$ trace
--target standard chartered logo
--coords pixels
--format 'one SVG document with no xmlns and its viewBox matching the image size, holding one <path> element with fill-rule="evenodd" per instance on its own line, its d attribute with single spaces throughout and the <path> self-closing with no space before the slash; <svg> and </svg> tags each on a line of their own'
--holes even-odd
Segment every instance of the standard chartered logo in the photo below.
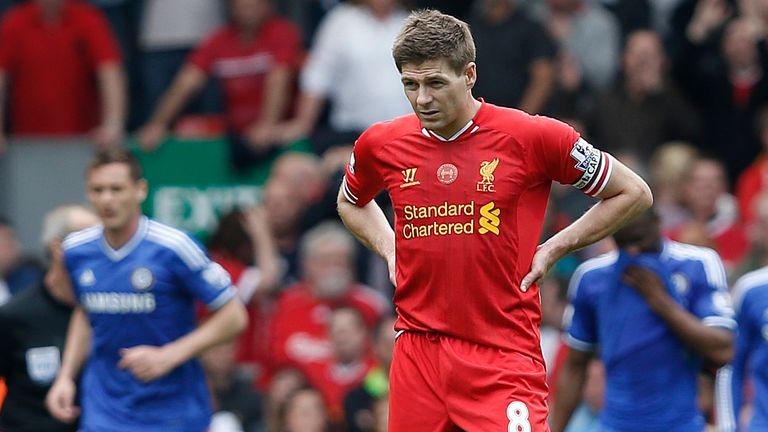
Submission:
<svg viewBox="0 0 768 432">
<path fill-rule="evenodd" d="M 451 203 L 445 202 L 441 204 L 429 206 L 420 206 L 406 205 L 403 209 L 405 222 L 401 231 L 405 239 L 409 239 L 436 236 L 475 234 L 476 224 L 481 228 L 476 231 L 480 234 L 492 233 L 496 235 L 500 233 L 499 227 L 501 222 L 500 216 L 501 210 L 495 207 L 495 202 L 490 202 L 477 208 L 474 200 L 467 203 Z M 475 218 L 476 212 L 479 213 L 479 219 Z"/>
<path fill-rule="evenodd" d="M 482 227 L 478 230 L 480 234 L 485 234 L 489 232 L 499 236 L 500 212 L 500 209 L 496 208 L 494 202 L 489 202 L 480 208 L 480 212 L 481 216 L 479 220 L 479 225 Z"/>
</svg>

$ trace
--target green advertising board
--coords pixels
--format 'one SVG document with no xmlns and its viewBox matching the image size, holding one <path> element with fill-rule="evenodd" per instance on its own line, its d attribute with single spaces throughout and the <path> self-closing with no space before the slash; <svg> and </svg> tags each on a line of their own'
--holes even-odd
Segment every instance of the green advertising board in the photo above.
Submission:
<svg viewBox="0 0 768 432">
<path fill-rule="evenodd" d="M 242 172 L 233 170 L 230 163 L 229 147 L 224 138 L 210 139 L 183 139 L 173 138 L 165 141 L 155 152 L 145 152 L 133 144 L 132 149 L 143 166 L 145 176 L 149 183 L 149 193 L 143 209 L 146 214 L 160 221 L 190 232 L 203 241 L 216 226 L 219 216 L 235 207 L 245 208 L 261 202 L 261 189 L 269 175 L 271 164 L 278 155 L 273 156 Z M 309 144 L 305 141 L 300 141 L 281 151 L 309 151 Z"/>
</svg>

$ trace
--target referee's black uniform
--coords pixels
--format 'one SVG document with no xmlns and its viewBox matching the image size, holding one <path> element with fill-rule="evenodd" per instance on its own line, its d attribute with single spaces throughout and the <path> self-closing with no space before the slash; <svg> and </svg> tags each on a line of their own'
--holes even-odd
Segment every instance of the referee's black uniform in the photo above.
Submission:
<svg viewBox="0 0 768 432">
<path fill-rule="evenodd" d="M 28 288 L 14 296 L 9 302 L 0 307 L 0 376 L 5 378 L 8 390 L 6 399 L 0 411 L 0 432 L 42 432 L 77 431 L 77 426 L 60 423 L 51 417 L 44 404 L 45 397 L 58 371 L 61 361 L 69 319 L 72 312 L 72 308 L 59 302 L 50 295 L 41 281 L 39 284 Z"/>
</svg>

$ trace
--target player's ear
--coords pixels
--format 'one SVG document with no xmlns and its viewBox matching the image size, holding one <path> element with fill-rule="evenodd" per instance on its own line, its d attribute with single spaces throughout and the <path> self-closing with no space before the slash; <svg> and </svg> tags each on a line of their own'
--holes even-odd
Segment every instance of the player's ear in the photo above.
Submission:
<svg viewBox="0 0 768 432">
<path fill-rule="evenodd" d="M 464 75 L 465 83 L 468 89 L 472 89 L 477 79 L 477 71 L 475 62 L 469 62 L 466 66 L 464 70 Z"/>
<path fill-rule="evenodd" d="M 146 180 L 145 179 L 141 179 L 137 181 L 138 188 L 139 200 L 142 204 L 147 197 L 148 193 L 148 184 Z"/>
</svg>

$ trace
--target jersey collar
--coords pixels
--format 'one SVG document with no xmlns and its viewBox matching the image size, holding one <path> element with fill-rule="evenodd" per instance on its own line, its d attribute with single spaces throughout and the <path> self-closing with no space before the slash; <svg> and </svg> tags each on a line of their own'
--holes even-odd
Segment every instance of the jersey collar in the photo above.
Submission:
<svg viewBox="0 0 768 432">
<path fill-rule="evenodd" d="M 108 243 L 103 235 L 102 236 L 100 244 L 103 251 L 112 261 L 120 261 L 133 251 L 144 238 L 148 230 L 148 221 L 146 216 L 140 217 L 137 229 L 131 239 L 118 249 L 113 249 Z"/>
<path fill-rule="evenodd" d="M 442 136 L 433 131 L 426 128 L 422 128 L 421 131 L 423 135 L 429 138 L 434 138 L 443 142 L 451 142 L 472 134 L 476 132 L 481 127 L 476 123 L 482 112 L 483 112 L 486 105 L 485 101 L 481 98 L 478 99 L 483 103 L 473 119 L 471 119 L 458 131 L 448 138 Z"/>
</svg>

